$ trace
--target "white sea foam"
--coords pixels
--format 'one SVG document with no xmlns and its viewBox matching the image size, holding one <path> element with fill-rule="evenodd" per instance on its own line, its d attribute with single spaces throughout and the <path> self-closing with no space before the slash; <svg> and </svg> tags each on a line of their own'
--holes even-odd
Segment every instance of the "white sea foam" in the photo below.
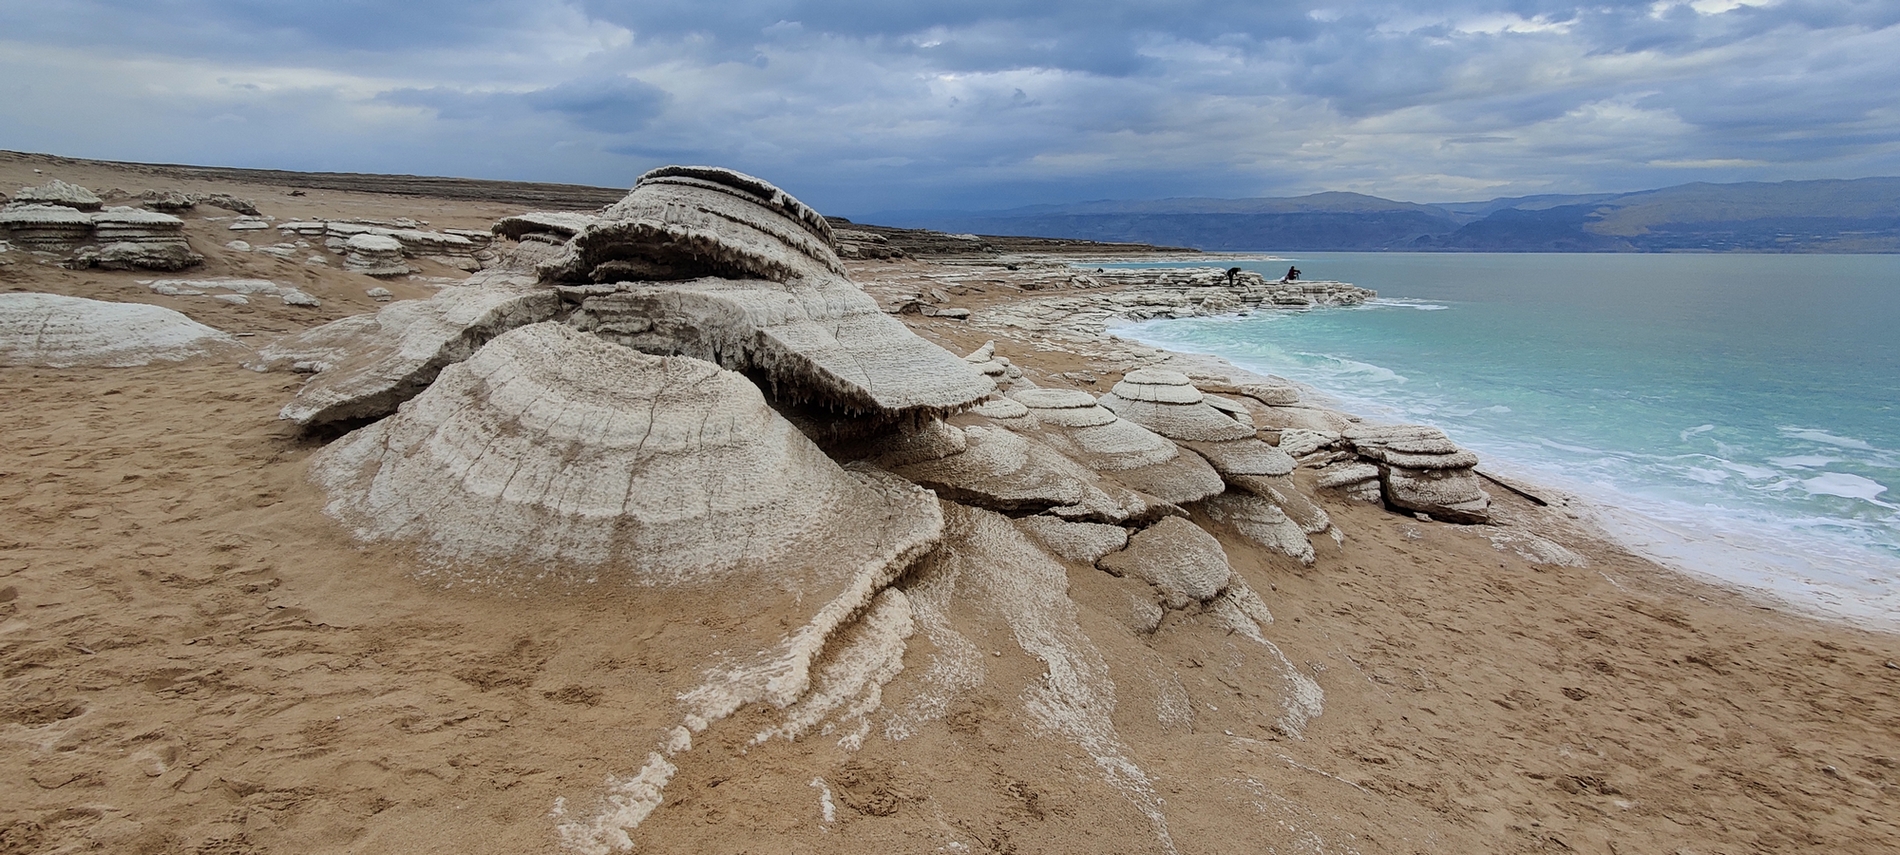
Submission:
<svg viewBox="0 0 1900 855">
<path fill-rule="evenodd" d="M 1783 426 L 1779 430 L 1786 436 L 1850 449 L 1866 451 L 1878 451 L 1875 447 L 1864 440 L 1838 436 L 1819 429 L 1815 429 Z"/>
<path fill-rule="evenodd" d="M 1884 507 L 1895 507 L 1877 501 L 1877 497 L 1888 490 L 1886 486 L 1867 478 L 1847 473 L 1829 473 L 1800 481 L 1805 490 L 1811 494 L 1835 496 L 1873 502 Z"/>
</svg>

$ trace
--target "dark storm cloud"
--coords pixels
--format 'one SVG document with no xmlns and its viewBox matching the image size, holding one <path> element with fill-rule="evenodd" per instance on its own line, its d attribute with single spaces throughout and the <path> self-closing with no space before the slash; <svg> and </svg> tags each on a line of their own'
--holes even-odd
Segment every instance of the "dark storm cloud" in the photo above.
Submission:
<svg viewBox="0 0 1900 855">
<path fill-rule="evenodd" d="M 1073 0 L 912 4 L 867 0 L 630 0 L 280 3 L 257 0 L 0 0 L 0 146 L 130 158 L 488 175 L 619 184 L 659 161 L 721 162 L 758 172 L 833 209 L 987 207 L 1115 196 L 1254 195 L 1349 189 L 1414 199 L 1621 189 L 1690 180 L 1753 180 L 1900 173 L 1900 113 L 1889 103 L 1900 78 L 1900 5 L 1887 0 L 1605 0 L 1454 0 L 1450 3 Z"/>
</svg>

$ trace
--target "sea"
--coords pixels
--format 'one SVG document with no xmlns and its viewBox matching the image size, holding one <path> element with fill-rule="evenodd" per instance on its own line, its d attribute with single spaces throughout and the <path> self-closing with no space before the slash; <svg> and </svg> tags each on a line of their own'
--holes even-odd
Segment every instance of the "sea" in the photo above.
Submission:
<svg viewBox="0 0 1900 855">
<path fill-rule="evenodd" d="M 1362 307 L 1259 311 L 1248 316 L 1156 320 L 1120 326 L 1113 332 L 1159 348 L 1217 355 L 1245 368 L 1305 383 L 1344 410 L 1376 421 L 1435 424 L 1482 457 L 1484 470 L 1569 492 L 1617 541 L 1667 566 L 1738 585 L 1798 607 L 1879 629 L 1900 629 L 1900 255 L 1311 253 L 1231 262 L 1277 279 L 1293 264 L 1308 278 L 1345 281 L 1378 291 L 1379 298 Z"/>
</svg>

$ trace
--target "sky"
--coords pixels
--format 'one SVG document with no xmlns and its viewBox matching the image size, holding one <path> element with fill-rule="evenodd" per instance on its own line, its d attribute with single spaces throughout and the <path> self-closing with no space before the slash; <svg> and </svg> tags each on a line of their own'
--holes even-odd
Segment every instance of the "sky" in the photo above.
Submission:
<svg viewBox="0 0 1900 855">
<path fill-rule="evenodd" d="M 1550 0 L 1276 2 L 1272 0 L 979 0 L 934 4 L 881 0 L 453 0 L 279 2 L 275 0 L 0 0 L 0 149 L 107 159 L 304 170 L 386 172 L 628 186 L 644 170 L 673 162 L 729 166 L 773 181 L 826 213 L 985 209 L 1103 199 L 1284 196 L 1334 190 L 1428 203 L 1535 194 L 1629 191 L 1677 184 L 1900 175 L 1900 0 L 1612 0 L 1586 5 Z"/>
</svg>

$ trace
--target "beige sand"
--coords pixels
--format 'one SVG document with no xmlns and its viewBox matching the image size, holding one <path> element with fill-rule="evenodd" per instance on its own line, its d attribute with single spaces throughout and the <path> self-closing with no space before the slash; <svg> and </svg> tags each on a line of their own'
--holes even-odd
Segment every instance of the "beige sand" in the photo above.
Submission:
<svg viewBox="0 0 1900 855">
<path fill-rule="evenodd" d="M 141 368 L 0 371 L 0 852 L 557 852 L 554 811 L 635 770 L 697 665 L 668 655 L 680 610 L 663 599 L 587 587 L 468 592 L 432 579 L 402 550 L 357 545 L 329 519 L 305 468 L 319 441 L 299 438 L 275 414 L 301 380 L 210 358 Z M 1113 718 L 1128 752 L 1149 772 L 1179 852 L 1892 852 L 1900 849 L 1900 640 L 1783 611 L 1660 569 L 1602 541 L 1563 514 L 1494 490 L 1505 519 L 1531 522 L 1587 559 L 1587 567 L 1535 565 L 1470 528 L 1428 523 L 1347 501 L 1327 504 L 1347 540 L 1321 540 L 1311 569 L 1223 534 L 1232 563 L 1275 613 L 1267 637 L 1325 691 L 1325 710 L 1296 736 L 1283 727 L 1277 673 L 1236 652 L 1245 638 L 1171 629 L 1213 617 L 1172 614 L 1144 641 L 1125 632 L 1129 580 L 1071 567 L 1069 590 L 1122 691 Z M 1015 690 L 1041 675 L 1000 617 L 949 601 L 990 677 L 898 742 L 880 719 L 857 752 L 821 736 L 748 744 L 776 719 L 754 709 L 705 734 L 634 841 L 643 852 L 1160 852 L 1149 824 L 1073 743 L 1039 736 Z M 322 309 L 155 296 L 128 273 L 62 271 L 10 252 L 0 288 L 162 304 L 253 341 L 371 308 L 366 277 L 220 249 L 233 235 L 204 208 L 188 216 L 191 242 L 211 260 L 191 275 L 269 276 L 320 297 Z M 364 193 L 159 179 L 111 167 L 0 156 L 0 188 L 58 177 L 94 188 L 217 190 L 255 198 L 268 215 L 409 216 L 474 229 L 521 206 Z M 1109 367 L 1000 340 L 998 349 L 1050 386 L 1056 373 Z M 954 321 L 916 318 L 918 332 L 962 354 L 993 336 Z M 853 273 L 872 283 L 928 273 L 926 265 L 865 263 Z M 957 306 L 1020 298 L 999 267 L 994 286 L 955 297 Z M 924 672 L 937 653 L 921 633 L 906 654 L 906 672 Z M 886 714 L 908 710 L 915 683 L 899 679 L 884 694 Z M 388 282 L 400 298 L 428 295 L 426 283 Z"/>
</svg>

